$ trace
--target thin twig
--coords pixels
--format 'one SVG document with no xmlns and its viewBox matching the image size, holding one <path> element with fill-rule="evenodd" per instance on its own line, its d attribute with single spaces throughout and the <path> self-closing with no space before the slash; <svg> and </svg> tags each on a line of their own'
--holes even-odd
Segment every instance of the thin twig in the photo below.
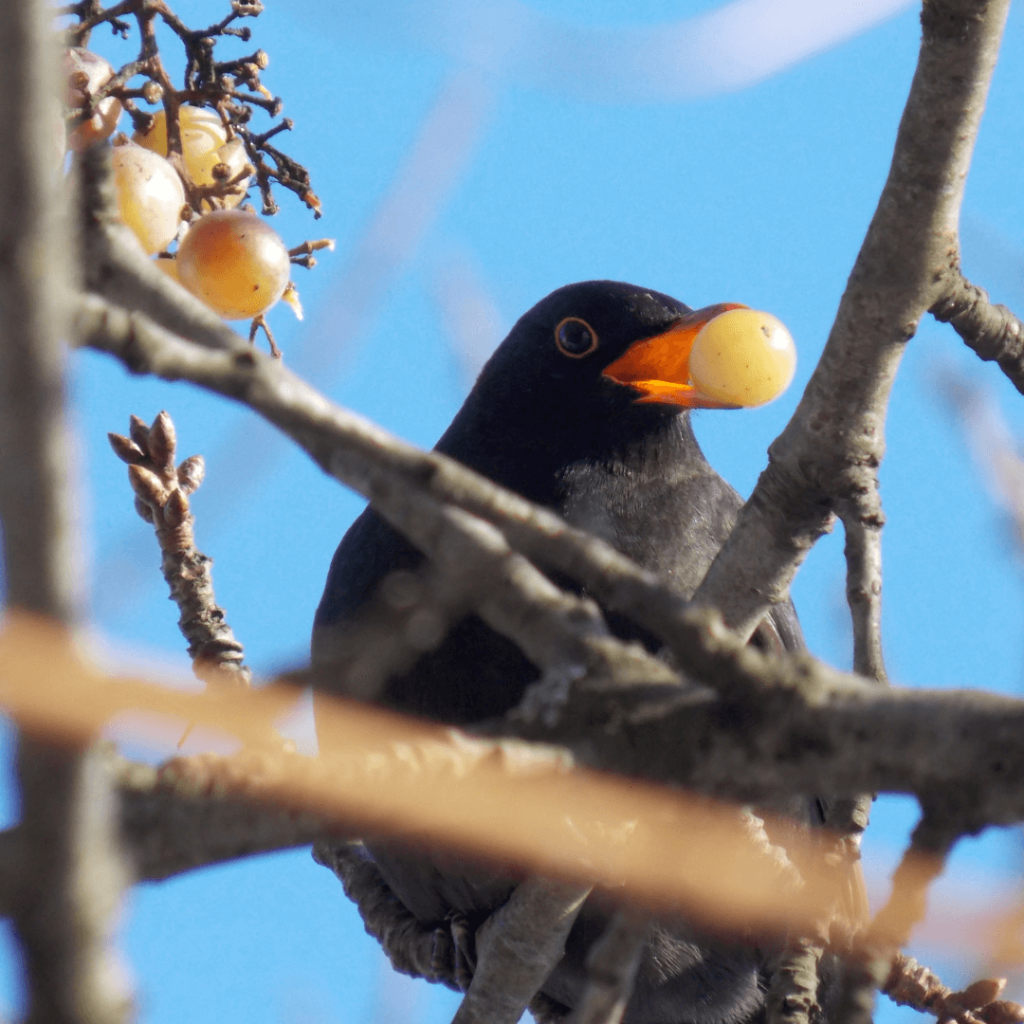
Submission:
<svg viewBox="0 0 1024 1024">
<path fill-rule="evenodd" d="M 982 979 L 959 991 L 952 991 L 928 968 L 918 963 L 914 958 L 897 953 L 882 991 L 899 1005 L 909 1006 L 919 1011 L 932 1014 L 940 1021 L 956 1021 L 961 1024 L 1020 1024 L 1024 1019 L 1024 1006 L 1015 1002 L 999 999 L 1006 986 L 1006 979 Z"/>
<path fill-rule="evenodd" d="M 943 870 L 949 852 L 960 832 L 944 824 L 938 825 L 926 811 L 914 832 L 911 843 L 895 871 L 889 900 L 876 915 L 854 954 L 847 960 L 839 1019 L 850 1024 L 870 1024 L 876 991 L 884 986 L 891 974 L 893 962 L 900 949 L 908 943 L 913 929 L 925 917 L 928 886 Z"/>
<path fill-rule="evenodd" d="M 855 508 L 843 507 L 840 512 L 846 535 L 845 553 L 847 564 L 847 597 L 853 626 L 854 648 L 854 671 L 883 685 L 888 683 L 883 657 L 881 627 L 882 558 L 881 551 L 881 534 L 884 517 L 876 489 L 869 493 L 873 509 L 869 511 L 865 500 L 858 500 Z"/>
<path fill-rule="evenodd" d="M 167 412 L 160 412 L 148 428 L 142 419 L 132 415 L 130 437 L 114 434 L 107 435 L 115 454 L 129 466 L 129 478 L 139 515 L 154 527 L 162 558 L 161 567 L 173 600 L 180 610 L 179 628 L 189 645 L 188 650 L 197 678 L 219 685 L 251 685 L 251 671 L 243 664 L 244 652 L 228 624 L 223 610 L 215 602 L 211 570 L 212 560 L 196 548 L 189 497 L 200 487 L 205 470 L 202 456 L 192 456 L 175 466 L 177 442 L 174 424 Z"/>
<path fill-rule="evenodd" d="M 930 311 L 937 320 L 951 324 L 967 345 L 975 351 L 981 359 L 996 362 L 1018 390 L 1024 394 L 1024 325 L 1006 306 L 991 303 L 986 292 L 966 279 L 960 270 L 957 251 L 946 280 L 946 290 L 940 299 L 931 306 Z"/>
</svg>

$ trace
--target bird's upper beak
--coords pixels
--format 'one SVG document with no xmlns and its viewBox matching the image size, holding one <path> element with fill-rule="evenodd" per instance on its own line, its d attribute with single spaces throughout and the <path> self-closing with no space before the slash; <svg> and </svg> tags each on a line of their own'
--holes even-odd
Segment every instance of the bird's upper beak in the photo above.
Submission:
<svg viewBox="0 0 1024 1024">
<path fill-rule="evenodd" d="M 638 402 L 670 404 L 693 408 L 739 408 L 738 404 L 727 402 L 702 393 L 691 381 L 690 356 L 694 340 L 704 326 L 727 310 L 748 308 L 739 303 L 721 303 L 690 312 L 673 323 L 665 332 L 636 342 L 603 371 L 603 375 L 618 383 L 627 385 L 641 393 Z"/>
</svg>

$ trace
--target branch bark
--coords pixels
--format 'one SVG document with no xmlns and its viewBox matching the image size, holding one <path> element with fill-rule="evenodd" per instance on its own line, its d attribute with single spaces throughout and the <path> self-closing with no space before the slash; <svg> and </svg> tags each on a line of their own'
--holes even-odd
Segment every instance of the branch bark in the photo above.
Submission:
<svg viewBox="0 0 1024 1024">
<path fill-rule="evenodd" d="M 959 252 L 952 263 L 945 293 L 929 310 L 939 322 L 950 323 L 968 346 L 983 360 L 996 362 L 1018 390 L 1024 394 L 1024 324 L 1004 305 L 991 303 L 986 292 L 966 279 L 959 269 Z"/>
<path fill-rule="evenodd" d="M 0 135 L 5 141 L 0 168 L 0 481 L 0 505 L 8 603 L 72 627 L 78 610 L 78 584 L 81 574 L 73 527 L 74 500 L 69 481 L 69 436 L 65 420 L 62 332 L 65 328 L 68 224 L 55 185 L 60 170 L 52 135 L 56 55 L 50 23 L 51 10 L 43 0 L 1 0 L 0 15 Z M 17 769 L 21 800 L 21 843 L 15 860 L 13 922 L 23 956 L 29 1024 L 117 1024 L 127 1016 L 130 999 L 113 945 L 115 916 L 126 876 L 114 830 L 114 810 L 107 780 L 92 753 L 52 747 L 21 735 L 18 746 Z M 24 684 L 36 690 L 46 684 L 34 678 Z M 69 634 L 63 630 L 57 643 L 69 644 Z"/>
<path fill-rule="evenodd" d="M 844 508 L 844 517 L 859 517 L 870 529 L 878 466 L 884 454 L 884 424 L 890 392 L 904 350 L 922 317 L 945 292 L 952 258 L 956 253 L 958 217 L 969 164 L 1009 5 L 1007 0 L 925 0 L 922 11 L 922 41 L 918 64 L 900 126 L 888 179 L 853 269 L 822 356 L 791 421 L 769 449 L 770 459 L 725 546 L 714 562 L 694 599 L 721 610 L 730 626 L 748 637 L 772 602 L 783 600 L 803 559 L 829 525 L 831 512 Z"/>
<path fill-rule="evenodd" d="M 487 919 L 476 933 L 477 965 L 465 997 L 453 1020 L 453 1024 L 516 1024 L 563 954 L 565 941 L 590 890 L 588 885 L 549 882 L 540 878 L 529 878 L 517 886 L 506 903 Z"/>
</svg>

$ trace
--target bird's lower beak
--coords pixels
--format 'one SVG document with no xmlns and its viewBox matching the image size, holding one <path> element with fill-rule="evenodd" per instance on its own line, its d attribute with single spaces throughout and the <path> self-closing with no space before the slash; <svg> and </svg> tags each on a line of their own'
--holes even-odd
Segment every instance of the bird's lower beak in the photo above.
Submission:
<svg viewBox="0 0 1024 1024">
<path fill-rule="evenodd" d="M 682 317 L 663 333 L 634 343 L 626 352 L 604 370 L 603 375 L 618 383 L 626 385 L 641 393 L 636 402 L 671 404 L 692 408 L 739 408 L 738 404 L 725 401 L 703 393 L 691 380 L 690 356 L 694 340 L 706 324 L 728 310 L 748 308 L 738 303 L 722 303 L 696 310 Z"/>
</svg>

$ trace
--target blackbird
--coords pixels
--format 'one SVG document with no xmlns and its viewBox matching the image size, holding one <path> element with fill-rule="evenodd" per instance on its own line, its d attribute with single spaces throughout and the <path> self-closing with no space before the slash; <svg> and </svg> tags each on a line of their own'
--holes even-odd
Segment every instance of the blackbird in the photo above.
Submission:
<svg viewBox="0 0 1024 1024">
<path fill-rule="evenodd" d="M 688 597 L 694 592 L 732 528 L 742 499 L 706 462 L 691 428 L 688 409 L 728 404 L 691 386 L 686 355 L 699 328 L 733 306 L 719 305 L 696 311 L 666 294 L 619 282 L 592 281 L 561 287 L 525 313 L 490 359 L 436 449 L 561 516 L 569 523 L 597 535 Z M 676 920 L 654 923 L 624 1020 L 629 1024 L 742 1024 L 764 1014 L 765 954 L 752 945 L 711 938 Z M 378 699 L 388 707 L 456 725 L 469 725 L 500 716 L 513 708 L 540 673 L 515 645 L 471 613 L 454 625 L 440 645 L 386 684 Z M 426 928 L 440 927 L 453 914 L 465 915 L 472 930 L 506 899 L 514 883 L 455 858 L 380 842 L 368 846 L 389 888 Z M 324 665 L 333 657 L 341 630 L 367 606 L 384 578 L 397 570 L 416 570 L 424 556 L 369 507 L 351 526 L 334 555 L 313 630 L 313 661 Z M 572 1007 L 585 984 L 585 953 L 602 931 L 609 911 L 594 897 L 584 907 L 567 941 L 566 953 L 541 990 L 555 1009 Z M 751 642 L 772 650 L 800 650 L 804 645 L 795 610 L 789 602 L 774 605 Z M 628 619 L 606 611 L 609 628 L 623 639 L 639 639 L 656 652 L 658 641 Z M 789 810 L 806 824 L 823 823 L 825 802 L 812 797 Z"/>
</svg>

